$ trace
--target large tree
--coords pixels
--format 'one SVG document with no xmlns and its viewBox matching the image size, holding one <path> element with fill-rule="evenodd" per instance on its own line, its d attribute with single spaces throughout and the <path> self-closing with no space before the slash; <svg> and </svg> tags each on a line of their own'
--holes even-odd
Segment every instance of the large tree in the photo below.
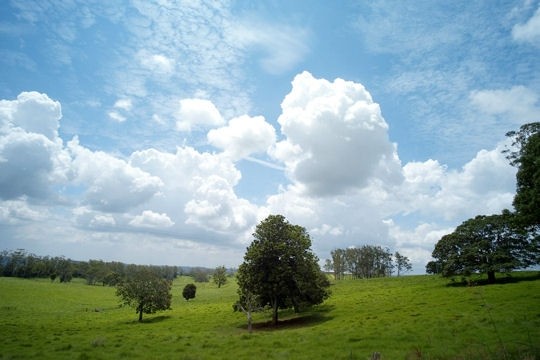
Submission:
<svg viewBox="0 0 540 360">
<path fill-rule="evenodd" d="M 507 157 L 512 165 L 518 168 L 516 176 L 517 188 L 513 204 L 519 219 L 523 225 L 528 226 L 537 231 L 540 224 L 540 122 L 536 122 L 521 126 L 519 131 L 512 131 L 507 133 L 507 136 L 512 138 L 512 150 L 506 149 Z"/>
<path fill-rule="evenodd" d="M 435 261 L 429 264 L 428 272 L 435 269 L 446 277 L 458 275 L 466 276 L 477 272 L 487 274 L 489 283 L 495 282 L 495 272 L 507 272 L 514 269 L 525 268 L 538 262 L 539 247 L 538 240 L 520 226 L 516 225 L 515 215 L 506 210 L 502 214 L 487 216 L 482 215 L 468 220 L 459 225 L 453 233 L 444 236 L 438 241 L 432 254 Z"/>
<path fill-rule="evenodd" d="M 164 279 L 155 271 L 151 269 L 141 267 L 128 275 L 127 279 L 121 282 L 117 286 L 117 294 L 121 299 L 123 303 L 134 308 L 139 315 L 138 319 L 141 323 L 143 317 L 143 313 L 150 314 L 160 310 L 165 310 L 170 309 L 172 295 L 171 292 L 171 281 Z"/>
<path fill-rule="evenodd" d="M 253 235 L 254 240 L 247 249 L 244 259 L 238 270 L 237 277 L 239 288 L 239 295 L 241 300 L 249 296 L 257 300 L 259 306 L 269 306 L 272 310 L 272 322 L 275 326 L 278 321 L 278 309 L 294 308 L 296 312 L 305 307 L 322 303 L 328 296 L 329 281 L 318 265 L 318 259 L 311 250 L 311 240 L 309 235 L 303 227 L 291 224 L 281 215 L 271 215 L 258 224 Z"/>
</svg>

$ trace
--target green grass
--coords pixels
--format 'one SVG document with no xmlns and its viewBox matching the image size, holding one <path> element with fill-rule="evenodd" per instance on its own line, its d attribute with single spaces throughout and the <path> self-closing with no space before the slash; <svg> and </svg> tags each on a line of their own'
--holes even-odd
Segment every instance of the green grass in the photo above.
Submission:
<svg viewBox="0 0 540 360">
<path fill-rule="evenodd" d="M 114 288 L 87 285 L 77 280 L 68 284 L 52 283 L 47 280 L 27 280 L 12 278 L 0 278 L 0 359 L 119 359 L 369 359 L 375 350 L 385 359 L 540 359 L 540 280 L 531 273 L 515 273 L 514 278 L 524 277 L 521 281 L 485 286 L 447 286 L 448 281 L 434 276 L 424 276 L 363 280 L 345 280 L 333 283 L 331 298 L 308 313 L 297 315 L 290 312 L 280 313 L 281 324 L 276 328 L 269 327 L 269 313 L 256 314 L 254 334 L 247 334 L 245 314 L 233 312 L 232 304 L 236 299 L 236 285 L 231 281 L 219 289 L 213 283 L 197 284 L 197 297 L 187 302 L 181 296 L 182 289 L 191 278 L 181 277 L 174 282 L 172 310 L 144 316 L 144 323 L 137 323 L 137 315 L 133 309 L 120 306 Z"/>
</svg>

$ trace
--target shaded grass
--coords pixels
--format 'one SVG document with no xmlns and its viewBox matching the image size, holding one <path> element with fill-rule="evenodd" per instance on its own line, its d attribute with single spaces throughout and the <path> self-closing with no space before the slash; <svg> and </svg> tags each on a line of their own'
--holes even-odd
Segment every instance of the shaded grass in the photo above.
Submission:
<svg viewBox="0 0 540 360">
<path fill-rule="evenodd" d="M 51 283 L 45 280 L 31 280 L 0 278 L 0 359 L 115 359 L 119 358 L 140 359 L 369 359 L 373 352 L 380 352 L 382 359 L 538 359 L 540 331 L 540 279 L 529 279 L 537 273 L 516 273 L 513 277 L 530 280 L 485 286 L 448 287 L 446 280 L 433 276 L 412 276 L 397 278 L 338 281 L 332 287 L 332 296 L 326 303 L 303 314 L 280 312 L 280 322 L 277 328 L 269 326 L 270 313 L 256 313 L 254 319 L 254 334 L 247 334 L 245 315 L 233 312 L 232 305 L 236 299 L 236 285 L 230 281 L 219 289 L 212 283 L 197 283 L 196 299 L 185 301 L 181 295 L 182 289 L 192 278 L 181 277 L 174 282 L 172 310 L 145 316 L 142 324 L 137 322 L 137 315 L 132 308 L 120 307 L 113 288 L 87 285 L 78 281 L 68 284 Z"/>
</svg>

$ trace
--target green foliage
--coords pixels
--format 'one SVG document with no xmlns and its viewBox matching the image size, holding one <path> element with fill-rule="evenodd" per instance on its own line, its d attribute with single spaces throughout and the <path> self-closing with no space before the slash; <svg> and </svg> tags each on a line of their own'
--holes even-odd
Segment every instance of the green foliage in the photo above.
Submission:
<svg viewBox="0 0 540 360">
<path fill-rule="evenodd" d="M 516 225 L 515 215 L 506 210 L 501 215 L 479 216 L 464 222 L 452 233 L 442 237 L 436 245 L 432 255 L 436 261 L 427 265 L 427 272 L 439 272 L 446 277 L 458 275 L 468 276 L 476 272 L 487 274 L 490 282 L 495 282 L 495 272 L 508 272 L 514 269 L 524 268 L 537 263 L 539 249 L 537 240 L 519 226 Z"/>
<path fill-rule="evenodd" d="M 513 204 L 519 219 L 522 225 L 529 227 L 529 232 L 534 231 L 537 237 L 539 236 L 540 220 L 540 122 L 536 122 L 522 125 L 519 131 L 512 131 L 505 134 L 512 139 L 513 152 L 506 148 L 507 157 L 512 165 L 518 167 L 516 178 L 517 186 L 516 193 Z"/>
<path fill-rule="evenodd" d="M 191 299 L 195 298 L 196 294 L 196 287 L 194 284 L 190 283 L 185 286 L 182 292 L 182 295 L 186 301 L 189 301 Z"/>
<path fill-rule="evenodd" d="M 352 247 L 344 249 L 334 249 L 331 253 L 332 260 L 331 264 L 334 271 L 334 278 L 338 280 L 344 278 L 345 273 L 349 274 L 354 278 L 366 278 L 390 276 L 392 274 L 394 266 L 391 253 L 389 249 L 373 245 L 364 245 L 359 247 Z"/>
<path fill-rule="evenodd" d="M 278 317 L 278 310 L 292 308 L 298 311 L 305 307 L 322 303 L 329 295 L 327 289 L 329 285 L 328 280 L 318 267 L 318 260 L 311 250 L 311 241 L 309 235 L 303 227 L 290 224 L 282 215 L 271 215 L 258 224 L 254 234 L 254 240 L 248 248 L 244 257 L 244 261 L 240 266 L 237 273 L 240 299 L 248 294 L 252 294 L 260 301 L 259 306 L 269 305 L 272 310 L 272 323 L 277 325 Z"/>
<path fill-rule="evenodd" d="M 209 277 L 211 273 L 211 270 L 203 268 L 197 267 L 191 270 L 191 277 L 192 275 L 194 281 L 197 282 L 202 283 L 207 282 L 209 281 Z"/>
<path fill-rule="evenodd" d="M 212 276 L 214 283 L 218 285 L 218 289 L 219 288 L 227 282 L 227 271 L 225 267 L 226 266 L 220 266 L 215 269 L 213 274 Z"/>
<path fill-rule="evenodd" d="M 142 321 L 143 313 L 150 314 L 160 310 L 166 310 L 170 309 L 172 296 L 171 291 L 171 281 L 162 278 L 156 272 L 149 268 L 140 268 L 130 274 L 128 278 L 118 284 L 116 293 L 121 299 L 124 304 L 133 307 L 139 315 L 139 321 Z"/>
<path fill-rule="evenodd" d="M 399 277 L 402 272 L 406 272 L 412 270 L 412 265 L 410 262 L 409 258 L 400 254 L 400 253 L 396 251 L 394 255 L 395 260 L 396 264 L 395 266 L 397 270 L 397 277 L 398 275 Z"/>
<path fill-rule="evenodd" d="M 67 284 L 51 283 L 49 279 L 24 279 L 0 277 L 0 340 L 0 359 L 181 359 L 339 359 L 370 359 L 373 352 L 379 352 L 382 359 L 430 359 L 447 360 L 540 359 L 540 318 L 537 313 L 540 296 L 540 279 L 532 272 L 519 272 L 503 278 L 507 283 L 488 286 L 447 286 L 447 281 L 437 276 L 413 276 L 336 281 L 332 288 L 332 296 L 325 303 L 300 314 L 289 311 L 281 312 L 279 327 L 269 327 L 267 312 L 253 313 L 253 335 L 246 333 L 246 318 L 232 311 L 231 304 L 238 298 L 236 285 L 232 278 L 220 290 L 212 283 L 197 284 L 197 302 L 187 302 L 179 295 L 186 284 L 193 280 L 188 276 L 179 277 L 173 281 L 172 310 L 145 318 L 145 326 L 136 326 L 136 319 L 129 319 L 132 309 L 119 306 L 112 287 L 88 286 L 85 281 L 76 278 Z M 493 335 L 496 325 L 499 336 Z"/>
</svg>

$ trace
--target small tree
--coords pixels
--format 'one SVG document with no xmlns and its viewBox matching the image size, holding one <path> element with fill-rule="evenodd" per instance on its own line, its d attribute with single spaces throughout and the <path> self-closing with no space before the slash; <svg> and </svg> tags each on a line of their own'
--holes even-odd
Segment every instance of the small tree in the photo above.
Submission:
<svg viewBox="0 0 540 360">
<path fill-rule="evenodd" d="M 394 255 L 396 263 L 397 273 L 398 278 L 402 272 L 412 271 L 412 265 L 410 262 L 409 258 L 400 254 L 400 253 L 396 251 Z"/>
<path fill-rule="evenodd" d="M 219 288 L 227 282 L 227 271 L 225 267 L 226 266 L 220 266 L 215 269 L 215 270 L 213 274 L 213 281 L 217 284 Z"/>
<path fill-rule="evenodd" d="M 172 295 L 171 292 L 171 282 L 160 277 L 154 272 L 147 268 L 139 268 L 125 280 L 121 282 L 117 285 L 117 296 L 119 296 L 124 304 L 133 307 L 139 315 L 138 321 L 141 322 L 143 317 L 143 313 L 150 314 L 160 310 L 165 310 L 170 309 Z"/>
<path fill-rule="evenodd" d="M 233 305 L 234 311 L 241 311 L 245 313 L 247 317 L 247 321 L 248 331 L 251 335 L 252 331 L 252 313 L 259 311 L 264 309 L 264 307 L 259 305 L 260 301 L 258 297 L 251 292 L 247 291 L 241 296 L 238 302 Z"/>
<path fill-rule="evenodd" d="M 196 287 L 194 284 L 190 283 L 185 286 L 182 292 L 182 296 L 184 297 L 186 301 L 189 301 L 191 299 L 195 298 L 196 292 Z"/>
</svg>

